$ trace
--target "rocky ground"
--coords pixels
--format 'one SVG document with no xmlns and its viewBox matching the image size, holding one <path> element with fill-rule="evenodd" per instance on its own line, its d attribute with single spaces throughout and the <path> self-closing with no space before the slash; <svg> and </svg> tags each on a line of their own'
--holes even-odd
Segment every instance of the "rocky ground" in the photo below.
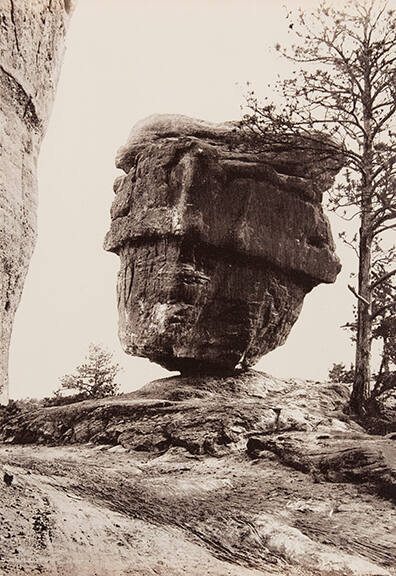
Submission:
<svg viewBox="0 0 396 576">
<path fill-rule="evenodd" d="M 91 401 L 63 407 L 43 408 L 3 418 L 0 458 L 8 481 L 0 483 L 0 573 L 5 575 L 34 574 L 74 576 L 155 575 L 165 576 L 330 575 L 395 575 L 396 547 L 394 509 L 396 459 L 393 433 L 385 437 L 368 435 L 342 412 L 348 392 L 345 386 L 296 381 L 283 381 L 252 371 L 228 378 L 171 378 L 153 383 L 136 392 L 106 400 Z"/>
</svg>

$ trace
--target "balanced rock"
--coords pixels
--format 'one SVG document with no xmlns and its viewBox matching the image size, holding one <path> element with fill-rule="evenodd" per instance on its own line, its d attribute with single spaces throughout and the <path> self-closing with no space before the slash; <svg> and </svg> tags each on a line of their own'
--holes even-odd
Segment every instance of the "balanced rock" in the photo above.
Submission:
<svg viewBox="0 0 396 576">
<path fill-rule="evenodd" d="M 1 50 L 0 73 L 0 99 L 1 103 L 0 120 L 0 403 L 8 402 L 8 364 L 9 346 L 14 316 L 19 303 L 26 274 L 35 243 L 36 233 L 37 185 L 36 168 L 40 144 L 46 127 L 55 93 L 64 47 L 65 32 L 72 8 L 72 0 L 0 0 L 0 46 Z"/>
<path fill-rule="evenodd" d="M 299 315 L 305 295 L 317 284 L 334 282 L 340 267 L 334 248 L 329 225 L 321 206 L 322 194 L 332 183 L 342 164 L 339 154 L 317 136 L 315 147 L 302 146 L 293 138 L 277 146 L 255 141 L 233 123 L 211 124 L 181 116 L 159 115 L 150 117 L 135 126 L 126 145 L 118 153 L 116 164 L 126 173 L 116 179 L 114 188 L 116 195 L 111 211 L 111 228 L 105 239 L 105 249 L 117 253 L 121 261 L 118 284 L 119 336 L 125 351 L 129 354 L 146 357 L 171 370 L 179 370 L 183 373 L 232 371 L 237 365 L 244 367 L 254 364 L 260 357 L 283 343 Z"/>
</svg>

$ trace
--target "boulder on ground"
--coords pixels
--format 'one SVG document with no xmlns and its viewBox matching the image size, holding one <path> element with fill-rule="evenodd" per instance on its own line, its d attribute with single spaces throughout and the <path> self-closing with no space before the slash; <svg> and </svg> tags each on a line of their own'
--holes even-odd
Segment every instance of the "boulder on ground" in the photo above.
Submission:
<svg viewBox="0 0 396 576">
<path fill-rule="evenodd" d="M 105 241 L 105 248 L 120 255 L 121 262 L 118 283 L 119 333 L 124 350 L 129 354 L 146 357 L 171 370 L 179 370 L 183 373 L 232 371 L 237 365 L 244 367 L 252 365 L 263 355 L 284 343 L 301 310 L 304 297 L 316 284 L 334 282 L 340 267 L 334 248 L 329 225 L 321 206 L 322 194 L 332 183 L 343 162 L 336 151 L 330 152 L 325 140 L 317 134 L 314 145 L 291 138 L 277 146 L 255 141 L 233 123 L 211 124 L 181 116 L 160 115 L 147 118 L 135 126 L 127 143 L 118 153 L 117 164 L 126 174 L 116 179 L 114 188 L 116 195 L 111 211 L 112 223 Z"/>
</svg>

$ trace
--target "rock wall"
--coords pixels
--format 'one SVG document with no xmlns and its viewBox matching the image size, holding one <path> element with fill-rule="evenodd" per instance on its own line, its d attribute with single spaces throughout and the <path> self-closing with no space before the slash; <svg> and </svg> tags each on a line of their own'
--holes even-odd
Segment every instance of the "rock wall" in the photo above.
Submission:
<svg viewBox="0 0 396 576">
<path fill-rule="evenodd" d="M 291 140 L 280 146 L 265 150 L 231 123 L 215 125 L 180 116 L 163 115 L 151 117 L 135 126 L 127 144 L 118 152 L 117 165 L 127 174 L 116 179 L 114 188 L 116 195 L 111 212 L 112 224 L 105 241 L 105 248 L 120 255 L 121 263 L 118 286 L 119 334 L 126 353 L 147 357 L 169 369 L 185 372 L 222 372 L 252 365 L 263 355 L 284 342 L 300 312 L 305 294 L 321 282 L 334 282 L 340 267 L 334 248 L 329 225 L 321 206 L 322 194 L 331 184 L 342 163 L 338 154 L 330 154 L 320 139 L 311 152 Z"/>
<path fill-rule="evenodd" d="M 0 120 L 0 403 L 8 403 L 8 360 L 10 340 L 14 316 L 19 303 L 36 237 L 37 184 L 36 169 L 40 145 L 48 120 L 54 97 L 63 54 L 65 33 L 72 9 L 72 0 L 0 0 L 0 99 L 1 103 Z"/>
</svg>

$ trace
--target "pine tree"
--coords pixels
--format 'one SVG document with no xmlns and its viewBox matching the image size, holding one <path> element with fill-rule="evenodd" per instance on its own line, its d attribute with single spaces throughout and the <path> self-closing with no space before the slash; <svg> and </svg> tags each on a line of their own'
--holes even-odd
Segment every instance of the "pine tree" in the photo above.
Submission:
<svg viewBox="0 0 396 576">
<path fill-rule="evenodd" d="M 301 9 L 296 16 L 288 14 L 290 34 L 294 35 L 296 42 L 289 51 L 276 48 L 297 66 L 292 78 L 278 82 L 276 88 L 282 104 L 261 104 L 252 89 L 248 91 L 246 102 L 247 111 L 241 124 L 268 142 L 276 142 L 286 135 L 303 135 L 314 144 L 323 133 L 331 138 L 327 143 L 329 149 L 342 150 L 345 164 L 344 177 L 333 190 L 331 196 L 331 207 L 347 219 L 355 218 L 360 222 L 357 240 L 358 268 L 358 286 L 350 288 L 357 300 L 357 317 L 355 374 L 350 406 L 357 413 L 363 414 L 371 391 L 370 386 L 371 369 L 370 362 L 373 327 L 376 312 L 372 309 L 374 292 L 395 273 L 396 269 L 388 270 L 382 278 L 373 275 L 373 255 L 375 244 L 393 228 L 396 220 L 395 167 L 396 149 L 393 125 L 396 108 L 396 19 L 386 0 L 346 0 L 344 9 L 336 9 L 327 2 L 322 2 L 316 11 L 306 15 Z"/>
<path fill-rule="evenodd" d="M 75 390 L 82 398 L 100 398 L 116 394 L 118 390 L 118 385 L 115 379 L 120 370 L 119 364 L 113 362 L 113 354 L 102 346 L 91 343 L 85 362 L 77 367 L 74 374 L 68 374 L 61 378 L 60 382 L 61 386 L 58 393 L 62 390 Z"/>
</svg>

